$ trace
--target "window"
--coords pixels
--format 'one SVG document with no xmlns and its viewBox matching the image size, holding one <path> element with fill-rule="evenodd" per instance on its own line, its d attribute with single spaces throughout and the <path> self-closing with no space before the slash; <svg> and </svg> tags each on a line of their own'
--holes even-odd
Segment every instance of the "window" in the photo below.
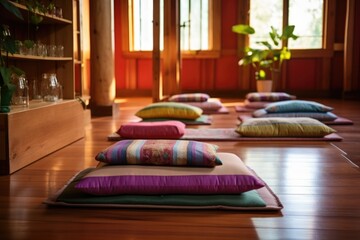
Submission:
<svg viewBox="0 0 360 240">
<path fill-rule="evenodd" d="M 324 1 L 322 0 L 250 0 L 250 25 L 255 28 L 256 34 L 250 37 L 249 42 L 250 46 L 256 47 L 256 42 L 269 38 L 270 27 L 272 26 L 281 33 L 283 25 L 295 25 L 295 34 L 300 37 L 295 41 L 290 39 L 287 46 L 292 49 L 323 49 L 323 37 Z M 283 10 L 285 5 L 288 7 Z"/>
<path fill-rule="evenodd" d="M 220 49 L 220 36 L 215 32 L 220 32 L 220 12 L 221 0 L 198 0 L 194 1 L 188 0 L 180 0 L 180 46 L 183 53 L 183 57 L 201 57 L 201 55 L 209 57 L 218 57 Z M 152 50 L 153 44 L 152 16 L 153 14 L 153 1 L 147 0 L 128 0 L 122 2 L 121 10 L 126 9 L 126 12 L 122 12 L 126 15 L 122 20 L 127 22 L 128 29 L 123 29 L 126 34 L 122 36 L 128 36 L 128 41 L 125 41 L 123 48 L 129 55 L 145 54 Z M 160 30 L 160 35 L 163 36 L 163 21 L 161 21 Z M 160 36 L 160 49 L 163 49 L 163 38 Z M 163 9 L 164 4 L 164 0 L 160 0 L 160 9 Z M 164 14 L 163 10 L 160 10 L 160 18 L 163 19 Z"/>
</svg>

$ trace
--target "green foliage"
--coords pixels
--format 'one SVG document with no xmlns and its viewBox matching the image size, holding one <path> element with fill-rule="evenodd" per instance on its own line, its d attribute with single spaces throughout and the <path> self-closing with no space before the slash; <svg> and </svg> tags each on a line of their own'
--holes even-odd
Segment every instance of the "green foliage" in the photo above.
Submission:
<svg viewBox="0 0 360 240">
<path fill-rule="evenodd" d="M 21 13 L 17 7 L 12 4 L 12 3 L 7 0 L 0 0 L 0 3 L 5 9 L 13 14 L 20 19 L 24 20 L 23 19 L 23 17 Z"/>
<path fill-rule="evenodd" d="M 13 66 L 9 66 L 8 61 L 8 54 L 13 54 L 17 52 L 19 47 L 15 40 L 12 38 L 10 30 L 8 25 L 4 24 L 0 24 L 0 48 L 1 52 L 0 57 L 0 86 L 13 92 L 15 86 L 11 82 L 11 75 L 16 74 L 20 75 L 23 71 Z M 21 14 L 19 10 L 10 2 L 6 0 L 0 0 L 0 4 L 7 10 L 11 13 L 18 17 L 18 18 L 23 19 Z"/>
<path fill-rule="evenodd" d="M 275 70 L 280 71 L 281 67 L 283 61 L 291 58 L 291 53 L 289 49 L 285 46 L 280 49 L 278 47 L 282 40 L 286 40 L 291 38 L 295 40 L 299 37 L 294 34 L 295 25 L 289 25 L 284 28 L 282 33 L 280 35 L 274 27 L 271 27 L 271 31 L 269 32 L 269 36 L 272 42 L 266 41 L 255 42 L 263 48 L 254 48 L 246 47 L 244 51 L 245 54 L 243 58 L 239 60 L 239 65 L 247 65 L 251 64 L 255 68 L 256 74 L 256 79 L 261 80 L 266 78 L 266 73 L 265 68 L 269 68 L 271 72 Z M 239 24 L 232 27 L 232 31 L 236 33 L 241 34 L 247 35 L 255 33 L 255 29 L 248 25 Z"/>
</svg>

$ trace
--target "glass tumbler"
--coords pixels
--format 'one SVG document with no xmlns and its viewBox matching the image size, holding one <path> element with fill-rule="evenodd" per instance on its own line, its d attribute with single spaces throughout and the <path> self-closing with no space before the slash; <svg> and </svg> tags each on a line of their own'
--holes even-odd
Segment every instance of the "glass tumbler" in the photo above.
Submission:
<svg viewBox="0 0 360 240">
<path fill-rule="evenodd" d="M 49 102 L 55 102 L 59 100 L 60 98 L 60 87 L 55 73 L 44 73 L 42 76 L 42 90 L 43 100 Z"/>
<path fill-rule="evenodd" d="M 29 105 L 29 90 L 27 81 L 25 77 L 25 75 L 18 76 L 14 74 L 12 76 L 12 80 L 16 87 L 12 97 L 12 105 L 22 107 L 28 107 Z"/>
</svg>

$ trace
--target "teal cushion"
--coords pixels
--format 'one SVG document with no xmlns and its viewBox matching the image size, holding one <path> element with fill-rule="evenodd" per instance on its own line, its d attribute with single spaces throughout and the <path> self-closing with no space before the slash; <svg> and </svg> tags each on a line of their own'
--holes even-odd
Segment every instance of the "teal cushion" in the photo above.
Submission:
<svg viewBox="0 0 360 240">
<path fill-rule="evenodd" d="M 334 109 L 330 107 L 317 102 L 312 101 L 300 100 L 286 100 L 288 101 L 283 101 L 271 103 L 269 104 L 264 108 L 266 112 L 271 113 L 276 113 L 295 112 L 329 112 L 333 110 Z"/>
</svg>

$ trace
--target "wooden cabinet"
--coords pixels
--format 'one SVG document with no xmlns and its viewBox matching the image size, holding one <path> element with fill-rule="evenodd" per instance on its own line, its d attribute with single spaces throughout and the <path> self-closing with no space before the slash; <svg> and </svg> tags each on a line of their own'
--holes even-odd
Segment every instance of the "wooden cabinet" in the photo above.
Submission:
<svg viewBox="0 0 360 240">
<path fill-rule="evenodd" d="M 63 100 L 53 103 L 30 100 L 30 108 L 21 108 L 13 107 L 10 113 L 0 113 L 0 174 L 9 174 L 79 139 L 84 136 L 84 111 L 80 102 L 74 98 L 82 93 L 77 93 L 75 87 L 75 69 L 80 60 L 74 54 L 81 55 L 79 44 L 74 42 L 81 33 L 81 29 L 73 24 L 79 25 L 77 18 L 80 14 L 74 14 L 74 6 L 78 5 L 79 0 L 54 0 L 55 6 L 62 10 L 62 17 L 39 13 L 43 20 L 36 26 L 31 24 L 27 21 L 32 15 L 24 4 L 14 3 L 20 10 L 25 20 L 17 19 L 0 6 L 0 22 L 9 25 L 12 36 L 19 41 L 31 40 L 38 44 L 44 44 L 48 46 L 64 46 L 64 55 L 54 55 L 46 54 L 41 55 L 33 54 L 22 54 L 9 55 L 10 63 L 21 69 L 26 73 L 26 77 L 30 83 L 35 79 L 40 80 L 43 73 L 56 73 L 57 78 L 63 89 Z"/>
</svg>

